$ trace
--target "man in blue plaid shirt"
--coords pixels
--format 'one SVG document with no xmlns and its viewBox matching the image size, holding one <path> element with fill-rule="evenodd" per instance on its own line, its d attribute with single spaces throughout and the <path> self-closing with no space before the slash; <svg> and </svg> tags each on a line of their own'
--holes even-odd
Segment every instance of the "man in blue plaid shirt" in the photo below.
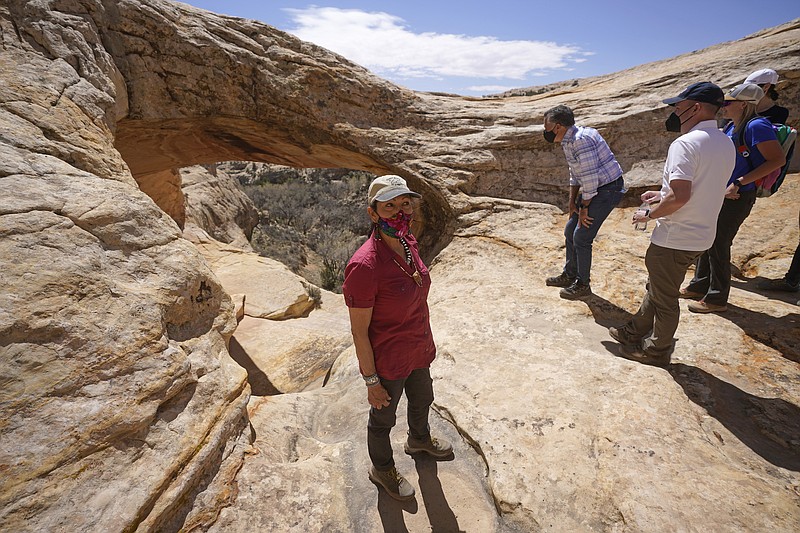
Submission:
<svg viewBox="0 0 800 533">
<path fill-rule="evenodd" d="M 569 168 L 570 181 L 569 216 L 565 229 L 566 249 L 566 261 L 562 274 L 546 279 L 546 285 L 561 287 L 560 296 L 567 299 L 579 299 L 591 295 L 590 280 L 593 241 L 603 222 L 621 199 L 625 191 L 621 167 L 607 144 L 597 130 L 588 127 L 576 126 L 573 112 L 568 106 L 560 105 L 547 111 L 544 116 L 544 138 L 549 142 L 561 143 Z"/>
</svg>

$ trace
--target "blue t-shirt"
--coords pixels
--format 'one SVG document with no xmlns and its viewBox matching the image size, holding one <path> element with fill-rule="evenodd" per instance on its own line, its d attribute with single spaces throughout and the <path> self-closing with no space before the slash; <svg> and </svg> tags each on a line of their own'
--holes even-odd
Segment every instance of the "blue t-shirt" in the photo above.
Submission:
<svg viewBox="0 0 800 533">
<path fill-rule="evenodd" d="M 735 167 L 729 180 L 728 185 L 740 177 L 745 175 L 765 162 L 765 158 L 756 147 L 759 143 L 771 140 L 778 140 L 771 122 L 767 118 L 757 117 L 749 121 L 745 128 L 744 141 L 746 145 L 738 146 L 738 133 L 734 133 L 734 126 L 732 121 L 726 126 L 724 131 L 732 140 L 737 148 Z M 755 183 L 748 183 L 739 190 L 744 191 L 754 190 L 756 187 Z M 750 153 L 748 158 L 743 155 L 744 150 Z"/>
</svg>

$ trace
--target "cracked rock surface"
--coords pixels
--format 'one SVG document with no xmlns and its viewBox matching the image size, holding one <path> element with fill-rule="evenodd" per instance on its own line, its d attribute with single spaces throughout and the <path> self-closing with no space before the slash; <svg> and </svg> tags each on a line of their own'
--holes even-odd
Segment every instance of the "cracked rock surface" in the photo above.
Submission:
<svg viewBox="0 0 800 533">
<path fill-rule="evenodd" d="M 339 295 L 323 293 L 322 306 L 305 318 L 273 322 L 244 317 L 233 338 L 251 361 L 253 396 L 247 406 L 255 440 L 236 479 L 237 499 L 222 511 L 211 531 L 245 531 L 254 527 L 277 530 L 390 531 L 442 530 L 447 531 L 646 531 L 689 530 L 700 521 L 713 529 L 791 531 L 798 516 L 800 454 L 798 309 L 792 296 L 753 291 L 760 277 L 777 277 L 789 266 L 790 254 L 782 243 L 800 240 L 799 228 L 789 225 L 767 239 L 773 209 L 790 209 L 800 196 L 800 175 L 793 174 L 779 196 L 758 203 L 732 250 L 740 273 L 734 283 L 728 314 L 692 315 L 684 302 L 676 349 L 669 369 L 647 367 L 620 358 L 605 327 L 623 322 L 638 306 L 647 279 L 643 261 L 648 235 L 634 231 L 628 221 L 634 208 L 615 209 L 596 239 L 592 297 L 584 302 L 563 301 L 543 280 L 562 266 L 562 211 L 543 204 L 502 201 L 486 204 L 478 221 L 461 229 L 432 265 L 431 316 L 439 353 L 432 366 L 436 398 L 431 418 L 432 432 L 454 443 L 455 458 L 440 462 L 406 456 L 402 451 L 406 426 L 403 399 L 393 437 L 397 467 L 417 489 L 416 500 L 402 505 L 367 480 L 365 391 L 347 333 L 347 313 Z M 334 361 L 325 386 L 298 373 L 291 385 L 292 368 L 317 338 L 330 347 L 327 360 Z"/>
</svg>

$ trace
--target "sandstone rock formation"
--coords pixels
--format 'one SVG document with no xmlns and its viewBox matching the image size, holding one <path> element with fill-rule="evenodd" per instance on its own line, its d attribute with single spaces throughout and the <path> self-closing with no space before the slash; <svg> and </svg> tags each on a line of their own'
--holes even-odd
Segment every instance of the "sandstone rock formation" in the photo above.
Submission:
<svg viewBox="0 0 800 533">
<path fill-rule="evenodd" d="M 629 232 L 624 208 L 616 211 L 598 244 L 596 299 L 564 304 L 540 282 L 559 260 L 565 166 L 560 154 L 541 139 L 541 112 L 558 103 L 570 103 L 583 121 L 599 127 L 619 155 L 633 192 L 657 182 L 668 142 L 659 100 L 702 78 L 731 87 L 754 69 L 769 65 L 790 81 L 786 102 L 796 102 L 800 86 L 800 19 L 737 41 L 530 97 L 483 99 L 416 93 L 391 84 L 333 54 L 257 22 L 231 18 L 160 0 L 8 0 L 0 6 L 0 345 L 0 529 L 4 531 L 170 531 L 185 530 L 366 531 L 399 529 L 668 531 L 701 529 L 791 531 L 800 520 L 797 306 L 753 291 L 754 276 L 780 274 L 799 236 L 793 220 L 776 230 L 772 210 L 792 211 L 800 198 L 796 176 L 780 196 L 760 203 L 737 245 L 734 259 L 741 272 L 729 315 L 683 317 L 676 363 L 669 371 L 639 367 L 614 357 L 602 328 L 635 309 L 644 279 L 641 260 L 647 237 Z M 226 160 L 262 161 L 302 167 L 335 167 L 402 174 L 425 196 L 423 245 L 433 271 L 432 314 L 439 347 L 435 428 L 456 442 L 457 460 L 440 464 L 398 457 L 400 466 L 421 489 L 416 507 L 399 507 L 365 480 L 363 392 L 347 341 L 346 312 L 335 295 L 319 292 L 320 309 L 296 308 L 309 288 L 283 269 L 250 255 L 229 222 L 248 220 L 246 204 L 232 204 L 229 213 L 197 209 L 224 185 L 205 178 L 184 184 L 179 168 Z M 243 263 L 268 286 L 280 283 L 281 293 L 253 290 L 236 270 Z M 237 324 L 232 293 L 244 308 L 264 309 Z"/>
<path fill-rule="evenodd" d="M 218 174 L 199 166 L 180 169 L 181 191 L 184 199 L 183 204 L 189 224 L 198 227 L 218 241 L 236 246 L 245 250 L 252 250 L 248 242 L 259 220 L 258 210 L 250 199 L 240 191 L 235 182 L 222 173 Z"/>
</svg>

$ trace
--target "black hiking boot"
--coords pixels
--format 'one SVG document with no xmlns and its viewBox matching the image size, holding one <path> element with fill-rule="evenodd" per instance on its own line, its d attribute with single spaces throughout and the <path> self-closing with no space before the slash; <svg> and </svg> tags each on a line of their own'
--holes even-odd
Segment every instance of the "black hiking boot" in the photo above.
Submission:
<svg viewBox="0 0 800 533">
<path fill-rule="evenodd" d="M 582 283 L 581 281 L 576 279 L 570 286 L 561 289 L 560 294 L 561 298 L 570 300 L 581 299 L 591 296 L 592 292 L 589 284 Z"/>
<path fill-rule="evenodd" d="M 576 279 L 575 277 L 572 277 L 566 274 L 566 272 L 562 272 L 560 275 L 546 278 L 546 286 L 564 287 L 568 287 L 574 283 Z"/>
</svg>

